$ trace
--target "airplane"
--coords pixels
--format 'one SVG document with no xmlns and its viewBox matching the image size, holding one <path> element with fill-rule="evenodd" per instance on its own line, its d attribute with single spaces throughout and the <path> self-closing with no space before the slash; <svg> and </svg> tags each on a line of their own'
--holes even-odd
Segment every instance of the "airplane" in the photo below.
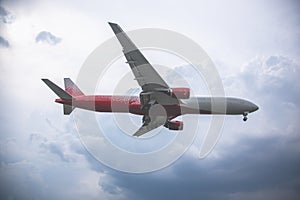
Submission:
<svg viewBox="0 0 300 200">
<path fill-rule="evenodd" d="M 171 88 L 148 61 L 118 24 L 109 22 L 111 28 L 122 46 L 124 55 L 132 71 L 134 76 L 142 90 L 138 96 L 89 95 L 85 95 L 72 81 L 70 78 L 64 78 L 65 91 L 48 79 L 41 79 L 59 98 L 54 101 L 63 105 L 63 111 L 65 115 L 69 115 L 75 108 L 79 108 L 99 112 L 112 112 L 129 113 L 137 115 L 142 115 L 142 126 L 132 135 L 138 137 L 147 133 L 163 125 L 170 130 L 183 130 L 183 122 L 175 119 L 176 117 L 187 114 L 212 114 L 235 115 L 243 115 L 243 121 L 246 121 L 248 114 L 258 110 L 258 106 L 251 102 L 240 98 L 226 97 L 190 97 L 190 88 Z M 217 104 L 216 108 L 212 107 Z M 217 105 L 224 105 L 227 107 L 221 106 Z M 114 107 L 112 110 L 112 104 Z"/>
</svg>

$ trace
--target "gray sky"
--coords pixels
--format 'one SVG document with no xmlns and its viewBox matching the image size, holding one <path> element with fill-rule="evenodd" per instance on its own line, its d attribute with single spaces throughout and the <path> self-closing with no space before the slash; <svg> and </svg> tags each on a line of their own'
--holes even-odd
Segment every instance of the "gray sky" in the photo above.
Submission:
<svg viewBox="0 0 300 200">
<path fill-rule="evenodd" d="M 0 156 L 0 199 L 177 199 L 298 199 L 300 184 L 300 141 L 298 117 L 299 113 L 300 86 L 299 79 L 300 61 L 299 57 L 300 31 L 299 1 L 162 1 L 85 1 L 20 1 L 1 1 L 0 18 L 0 63 L 1 71 Z M 116 171 L 99 163 L 85 150 L 79 139 L 71 116 L 62 116 L 62 106 L 53 103 L 55 96 L 39 79 L 47 77 L 62 86 L 63 77 L 70 77 L 75 80 L 80 69 L 87 56 L 100 44 L 113 36 L 107 21 L 117 22 L 126 30 L 141 28 L 162 28 L 176 31 L 189 37 L 203 47 L 215 64 L 223 81 L 226 95 L 246 98 L 259 105 L 260 110 L 250 115 L 247 123 L 242 122 L 242 116 L 227 116 L 221 138 L 212 153 L 204 159 L 198 159 L 199 146 L 201 142 L 202 129 L 198 132 L 199 137 L 185 154 L 173 164 L 159 171 L 146 174 L 130 174 Z M 200 116 L 200 126 L 207 127 L 208 116 Z M 100 113 L 101 117 L 107 115 Z"/>
</svg>

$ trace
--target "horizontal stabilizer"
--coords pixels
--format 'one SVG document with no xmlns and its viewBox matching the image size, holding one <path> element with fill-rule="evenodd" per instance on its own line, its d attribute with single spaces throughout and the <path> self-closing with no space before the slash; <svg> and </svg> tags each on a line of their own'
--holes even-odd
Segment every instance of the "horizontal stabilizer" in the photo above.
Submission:
<svg viewBox="0 0 300 200">
<path fill-rule="evenodd" d="M 73 111 L 75 107 L 73 106 L 63 104 L 65 105 L 63 105 L 64 115 L 68 115 Z"/>
<path fill-rule="evenodd" d="M 48 79 L 42 79 L 43 82 L 57 95 L 62 99 L 65 100 L 72 100 L 73 98 L 73 97 L 61 88 L 52 82 Z"/>
</svg>

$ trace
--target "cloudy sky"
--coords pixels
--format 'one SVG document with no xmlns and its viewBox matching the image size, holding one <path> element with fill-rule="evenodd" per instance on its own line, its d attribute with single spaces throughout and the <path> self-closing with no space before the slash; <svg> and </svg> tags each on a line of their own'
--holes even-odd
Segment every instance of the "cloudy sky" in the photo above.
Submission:
<svg viewBox="0 0 300 200">
<path fill-rule="evenodd" d="M 1 199 L 184 199 L 297 199 L 300 195 L 300 134 L 299 130 L 300 68 L 300 5 L 297 0 L 278 1 L 213 1 L 89 1 L 70 1 L 5 0 L 0 2 L 0 36 L 1 98 L 0 129 L 0 195 Z M 185 35 L 200 44 L 214 62 L 221 76 L 227 96 L 234 96 L 248 99 L 259 105 L 260 110 L 250 115 L 248 121 L 244 123 L 241 116 L 227 116 L 221 138 L 211 154 L 204 159 L 198 159 L 199 138 L 181 158 L 171 165 L 161 170 L 145 174 L 133 174 L 116 171 L 98 162 L 86 150 L 79 139 L 71 116 L 63 116 L 61 106 L 54 103 L 55 96 L 39 79 L 47 77 L 62 86 L 63 77 L 70 77 L 75 80 L 82 65 L 90 53 L 100 44 L 113 36 L 107 21 L 118 22 L 126 31 L 141 28 L 162 28 L 172 30 Z M 200 116 L 200 125 L 205 126 L 207 116 Z"/>
</svg>

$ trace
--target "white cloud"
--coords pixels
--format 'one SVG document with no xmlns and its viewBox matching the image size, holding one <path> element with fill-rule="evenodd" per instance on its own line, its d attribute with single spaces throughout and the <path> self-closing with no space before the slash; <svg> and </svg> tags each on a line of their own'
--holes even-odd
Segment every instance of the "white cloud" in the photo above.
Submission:
<svg viewBox="0 0 300 200">
<path fill-rule="evenodd" d="M 49 32 L 45 31 L 42 31 L 36 36 L 35 41 L 38 42 L 36 43 L 41 42 L 47 43 L 51 45 L 55 45 L 61 42 L 61 38 L 58 37 L 54 35 Z"/>
</svg>

